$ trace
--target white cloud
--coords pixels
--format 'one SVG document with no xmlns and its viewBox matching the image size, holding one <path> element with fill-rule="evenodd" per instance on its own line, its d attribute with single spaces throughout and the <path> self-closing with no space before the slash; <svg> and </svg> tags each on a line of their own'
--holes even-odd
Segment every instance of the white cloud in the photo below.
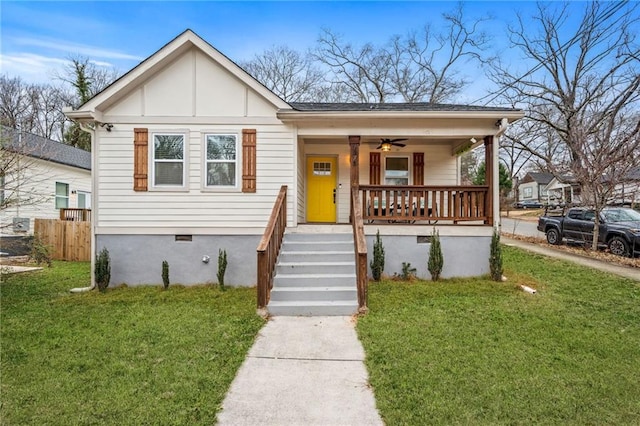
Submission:
<svg viewBox="0 0 640 426">
<path fill-rule="evenodd" d="M 17 45 L 46 48 L 69 53 L 70 54 L 78 54 L 94 58 L 140 61 L 145 58 L 139 56 L 128 54 L 112 50 L 72 43 L 56 40 L 49 40 L 29 38 L 17 38 L 12 41 Z"/>
<path fill-rule="evenodd" d="M 13 55 L 8 55 L 4 54 L 0 55 L 0 71 L 4 74 L 11 76 L 20 76 L 25 82 L 32 83 L 48 83 L 57 70 L 61 70 L 68 61 L 58 58 L 26 53 L 21 53 Z"/>
</svg>

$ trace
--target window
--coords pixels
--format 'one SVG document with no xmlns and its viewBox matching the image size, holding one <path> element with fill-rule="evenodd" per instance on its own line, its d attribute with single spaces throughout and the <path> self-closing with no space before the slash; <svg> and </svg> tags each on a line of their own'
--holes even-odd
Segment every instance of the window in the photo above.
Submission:
<svg viewBox="0 0 640 426">
<path fill-rule="evenodd" d="M 154 186 L 184 186 L 185 157 L 184 153 L 185 149 L 185 136 L 182 134 L 154 134 L 153 159 L 153 169 Z"/>
<path fill-rule="evenodd" d="M 55 209 L 69 208 L 69 185 L 65 183 L 56 182 L 55 187 Z"/>
<path fill-rule="evenodd" d="M 237 136 L 233 134 L 205 134 L 206 150 L 205 166 L 206 170 L 206 187 L 236 187 L 237 177 Z"/>
<path fill-rule="evenodd" d="M 331 163 L 329 162 L 314 162 L 313 165 L 313 175 L 318 176 L 330 176 L 331 174 Z"/>
<path fill-rule="evenodd" d="M 385 174 L 384 185 L 409 185 L 409 157 L 385 157 Z"/>
<path fill-rule="evenodd" d="M 532 198 L 533 192 L 531 187 L 526 187 L 524 188 L 523 189 L 523 197 L 526 198 Z"/>
<path fill-rule="evenodd" d="M 88 192 L 81 191 L 77 191 L 77 207 L 83 209 L 90 209 L 91 207 L 91 200 L 90 193 Z"/>
</svg>

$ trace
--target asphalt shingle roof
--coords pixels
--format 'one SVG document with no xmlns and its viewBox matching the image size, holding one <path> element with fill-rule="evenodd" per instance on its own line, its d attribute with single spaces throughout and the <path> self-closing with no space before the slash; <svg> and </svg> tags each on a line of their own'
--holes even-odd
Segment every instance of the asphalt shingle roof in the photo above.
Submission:
<svg viewBox="0 0 640 426">
<path fill-rule="evenodd" d="M 550 173 L 542 172 L 529 172 L 528 175 L 535 181 L 539 184 L 545 185 L 549 183 L 554 177 L 554 175 Z"/>
<path fill-rule="evenodd" d="M 87 170 L 91 170 L 91 153 L 78 148 L 45 138 L 31 133 L 23 132 L 20 141 L 19 132 L 15 129 L 3 126 L 0 129 L 0 136 L 2 140 L 2 148 L 7 149 L 33 157 L 57 163 Z"/>
<path fill-rule="evenodd" d="M 447 104 L 423 103 L 327 103 L 305 102 L 290 102 L 291 107 L 297 111 L 306 112 L 336 112 L 355 111 L 359 112 L 364 111 L 414 111 L 418 112 L 439 111 L 504 111 L 517 111 L 517 109 L 498 107 L 477 106 L 469 105 Z"/>
</svg>

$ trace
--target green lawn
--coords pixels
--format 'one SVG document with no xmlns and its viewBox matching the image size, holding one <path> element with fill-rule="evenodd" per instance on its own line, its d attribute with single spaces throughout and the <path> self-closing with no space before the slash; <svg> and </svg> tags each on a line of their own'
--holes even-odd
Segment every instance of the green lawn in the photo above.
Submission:
<svg viewBox="0 0 640 426">
<path fill-rule="evenodd" d="M 503 248 L 506 273 L 509 282 L 497 283 L 480 279 L 406 283 L 392 282 L 372 283 L 370 287 L 369 314 L 359 319 L 357 330 L 367 354 L 367 365 L 380 411 L 387 425 L 458 424 L 616 424 L 640 424 L 640 283 L 534 255 L 512 248 Z M 520 283 L 539 289 L 538 295 L 531 295 L 515 288 Z"/>
<path fill-rule="evenodd" d="M 47 424 L 68 425 L 81 424 L 212 424 L 227 390 L 263 322 L 255 313 L 255 289 L 230 289 L 225 292 L 206 286 L 194 288 L 170 287 L 167 292 L 158 287 L 120 288 L 104 293 L 69 294 L 68 289 L 86 285 L 89 274 L 89 263 L 56 262 L 53 268 L 40 272 L 11 276 L 1 284 L 1 395 L 0 425 Z"/>
</svg>

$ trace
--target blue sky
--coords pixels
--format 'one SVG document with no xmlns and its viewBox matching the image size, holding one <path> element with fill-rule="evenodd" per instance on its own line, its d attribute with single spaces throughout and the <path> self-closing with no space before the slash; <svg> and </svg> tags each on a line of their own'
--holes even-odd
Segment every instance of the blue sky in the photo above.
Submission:
<svg viewBox="0 0 640 426">
<path fill-rule="evenodd" d="M 78 1 L 67 2 L 49 1 L 0 1 L 0 73 L 21 77 L 28 82 L 46 82 L 51 80 L 54 70 L 59 69 L 70 56 L 87 56 L 99 64 L 114 67 L 125 73 L 187 28 L 193 30 L 227 56 L 236 61 L 246 60 L 272 46 L 283 44 L 295 49 L 303 50 L 314 46 L 322 28 L 328 28 L 343 35 L 344 39 L 356 44 L 368 42 L 382 44 L 395 34 L 405 34 L 411 30 L 418 30 L 432 19 L 456 7 L 456 2 L 411 1 L 407 2 L 357 1 L 298 2 L 288 1 L 227 2 L 211 1 L 158 2 Z M 494 35 L 493 50 L 505 52 L 507 45 L 505 25 L 515 17 L 515 12 L 530 13 L 535 3 L 511 1 L 472 1 L 465 4 L 468 17 L 490 14 L 495 18 L 485 28 Z M 471 70 L 470 77 L 477 75 L 477 70 Z M 507 57 L 518 60 L 506 50 Z"/>
</svg>

